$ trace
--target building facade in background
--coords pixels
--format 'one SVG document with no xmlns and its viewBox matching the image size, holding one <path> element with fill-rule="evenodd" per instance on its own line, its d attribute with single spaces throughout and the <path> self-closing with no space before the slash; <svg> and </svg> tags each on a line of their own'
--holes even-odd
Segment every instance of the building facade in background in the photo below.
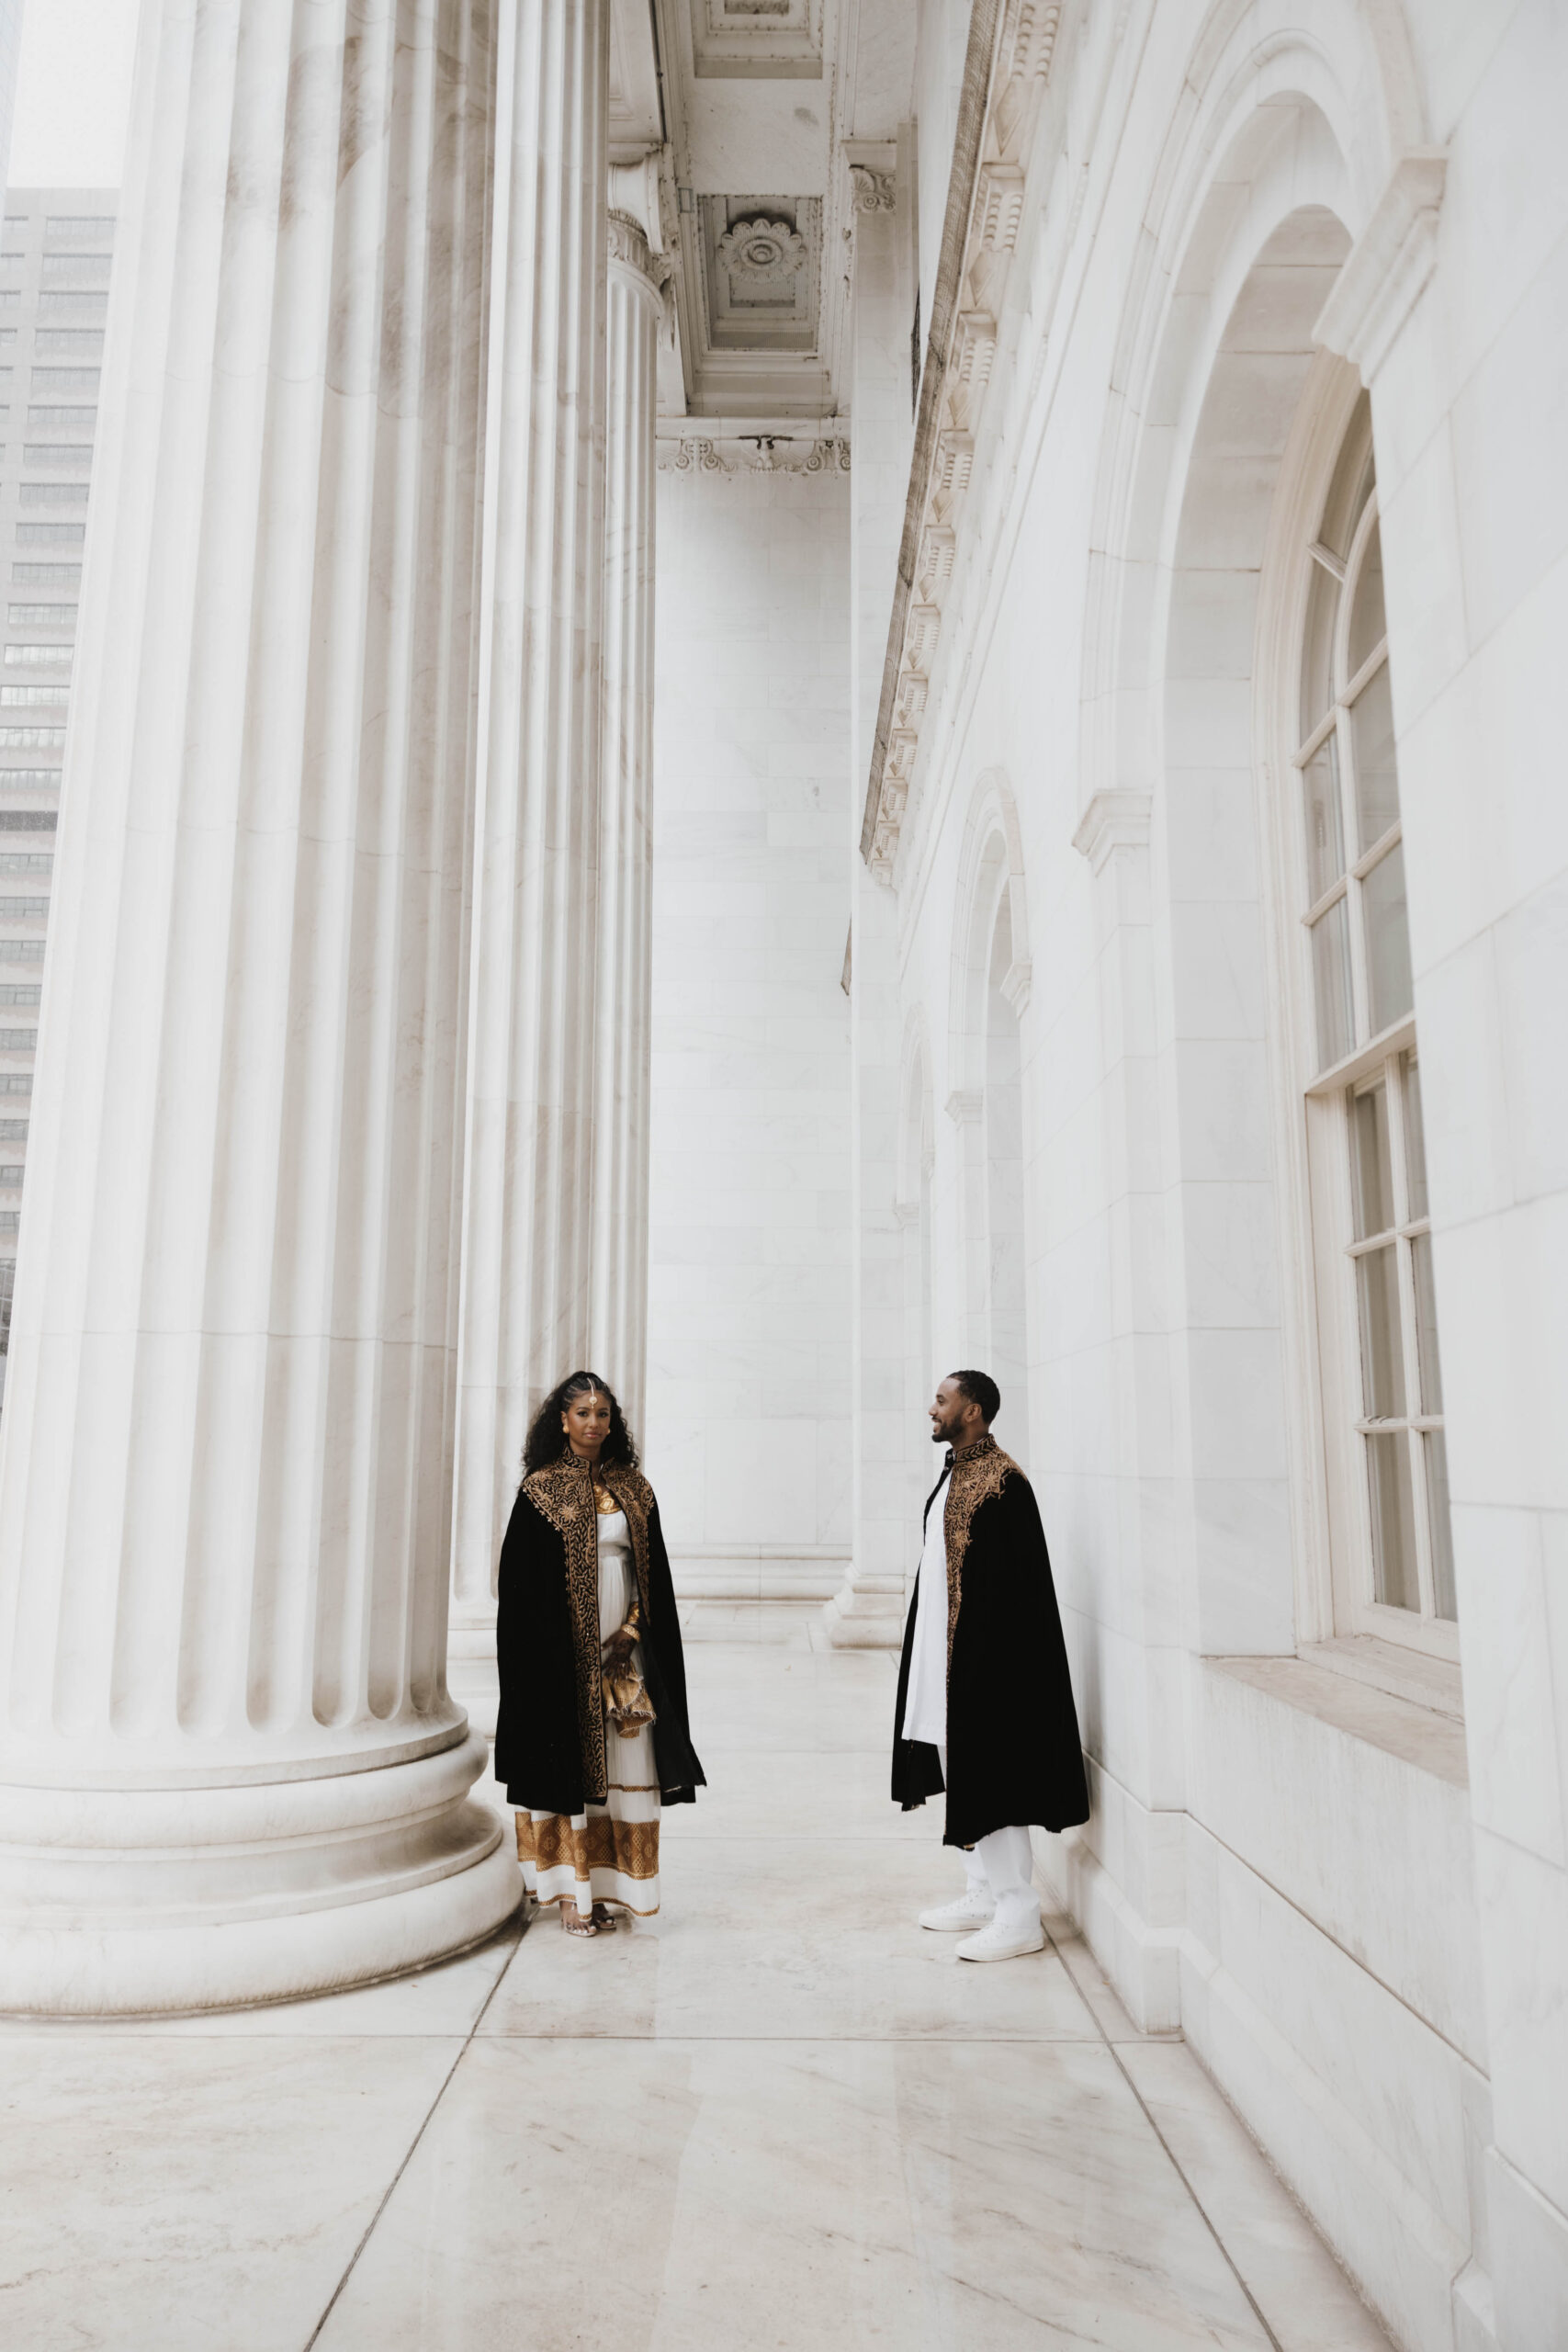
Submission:
<svg viewBox="0 0 1568 2352">
<path fill-rule="evenodd" d="M 0 663 L 0 1353 L 7 1349 L 43 968 L 115 222 L 115 196 L 106 191 L 12 189 L 6 193 L 0 266 L 0 579 L 6 623 Z"/>
<path fill-rule="evenodd" d="M 0 190 L 6 187 L 7 181 L 20 55 L 24 0 L 0 0 Z"/>
</svg>

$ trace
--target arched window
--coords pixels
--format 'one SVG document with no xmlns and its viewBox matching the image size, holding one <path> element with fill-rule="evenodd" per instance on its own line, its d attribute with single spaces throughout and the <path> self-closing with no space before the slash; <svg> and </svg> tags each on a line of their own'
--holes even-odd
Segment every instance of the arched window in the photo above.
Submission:
<svg viewBox="0 0 1568 2352">
<path fill-rule="evenodd" d="M 1362 393 L 1342 444 L 1314 540 L 1303 556 L 1308 571 L 1295 762 L 1303 824 L 1303 922 L 1308 944 L 1316 1048 L 1307 1091 L 1319 1238 L 1318 1291 L 1334 1512 L 1337 1616 L 1355 1629 L 1446 1645 L 1438 1629 L 1456 1616 L 1448 1487 L 1402 840 L 1370 403 Z"/>
</svg>

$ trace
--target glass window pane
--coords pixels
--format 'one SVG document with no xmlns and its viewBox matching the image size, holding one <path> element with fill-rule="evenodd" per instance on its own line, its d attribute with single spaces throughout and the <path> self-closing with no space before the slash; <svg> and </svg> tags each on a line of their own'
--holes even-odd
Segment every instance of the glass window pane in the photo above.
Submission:
<svg viewBox="0 0 1568 2352">
<path fill-rule="evenodd" d="M 1446 1446 L 1442 1430 L 1427 1431 L 1423 1440 L 1431 1544 L 1435 1616 L 1452 1622 L 1458 1618 L 1454 1576 Z"/>
<path fill-rule="evenodd" d="M 1404 1087 L 1404 1147 L 1408 1217 L 1413 1223 L 1429 1215 L 1420 1087 L 1417 1060 L 1414 1052 L 1408 1051 L 1400 1057 Z"/>
<path fill-rule="evenodd" d="M 1386 1086 L 1382 1082 L 1352 1098 L 1352 1145 L 1356 1239 L 1368 1238 L 1391 1228 L 1394 1223 L 1390 1137 Z"/>
<path fill-rule="evenodd" d="M 1366 1440 L 1372 1538 L 1374 1598 L 1386 1605 L 1416 1611 L 1419 1610 L 1419 1587 L 1415 1551 L 1413 1498 L 1407 1436 L 1404 1430 L 1371 1434 Z"/>
<path fill-rule="evenodd" d="M 1348 900 L 1342 897 L 1320 918 L 1311 930 L 1319 1069 L 1327 1069 L 1350 1050 L 1353 1036 Z"/>
<path fill-rule="evenodd" d="M 1385 662 L 1371 679 L 1352 707 L 1351 718 L 1358 822 L 1358 854 L 1364 854 L 1396 821 L 1399 812 L 1389 664 Z"/>
<path fill-rule="evenodd" d="M 1415 1236 L 1411 1244 L 1416 1324 L 1417 1349 L 1421 1386 L 1421 1410 L 1435 1415 L 1443 1411 L 1430 1235 Z"/>
<path fill-rule="evenodd" d="M 1305 741 L 1326 714 L 1333 697 L 1332 650 L 1340 585 L 1337 578 L 1316 560 L 1309 560 L 1309 583 L 1306 627 L 1303 641 L 1299 741 Z"/>
<path fill-rule="evenodd" d="M 1371 494 L 1375 481 L 1369 397 L 1363 390 L 1348 424 L 1325 503 L 1319 535 L 1320 541 L 1343 559 L 1348 552 L 1358 522 Z"/>
<path fill-rule="evenodd" d="M 1400 1418 L 1405 1411 L 1404 1384 L 1395 1244 L 1365 1253 L 1356 1260 L 1363 1377 L 1363 1418 L 1370 1419 Z"/>
<path fill-rule="evenodd" d="M 1345 869 L 1337 734 L 1332 732 L 1302 772 L 1307 853 L 1309 904 L 1314 904 Z"/>
<path fill-rule="evenodd" d="M 1398 844 L 1365 876 L 1360 892 L 1365 930 L 1371 1032 L 1375 1035 L 1411 1011 L 1413 993 L 1402 845 Z"/>
<path fill-rule="evenodd" d="M 1383 584 L 1379 526 L 1372 524 L 1353 591 L 1348 636 L 1347 678 L 1353 678 L 1369 660 L 1386 633 Z"/>
</svg>

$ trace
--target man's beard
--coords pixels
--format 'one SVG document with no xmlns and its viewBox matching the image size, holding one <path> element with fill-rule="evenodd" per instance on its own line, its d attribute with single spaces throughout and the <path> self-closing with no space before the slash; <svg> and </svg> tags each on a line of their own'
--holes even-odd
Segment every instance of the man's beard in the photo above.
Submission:
<svg viewBox="0 0 1568 2352">
<path fill-rule="evenodd" d="M 931 1435 L 933 1443 L 953 1446 L 956 1442 L 958 1432 L 957 1426 L 950 1421 L 933 1424 Z"/>
</svg>

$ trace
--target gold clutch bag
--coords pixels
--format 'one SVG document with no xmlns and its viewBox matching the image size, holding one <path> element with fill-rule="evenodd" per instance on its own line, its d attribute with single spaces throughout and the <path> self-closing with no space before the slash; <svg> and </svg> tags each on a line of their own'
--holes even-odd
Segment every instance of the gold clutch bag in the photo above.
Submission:
<svg viewBox="0 0 1568 2352">
<path fill-rule="evenodd" d="M 656 1721 L 656 1714 L 641 1672 L 628 1657 L 623 1666 L 604 1668 L 601 1674 L 606 1714 L 621 1737 L 631 1737 Z M 622 1633 L 630 1633 L 635 1639 L 639 1631 L 637 1610 L 636 1606 Z"/>
</svg>

